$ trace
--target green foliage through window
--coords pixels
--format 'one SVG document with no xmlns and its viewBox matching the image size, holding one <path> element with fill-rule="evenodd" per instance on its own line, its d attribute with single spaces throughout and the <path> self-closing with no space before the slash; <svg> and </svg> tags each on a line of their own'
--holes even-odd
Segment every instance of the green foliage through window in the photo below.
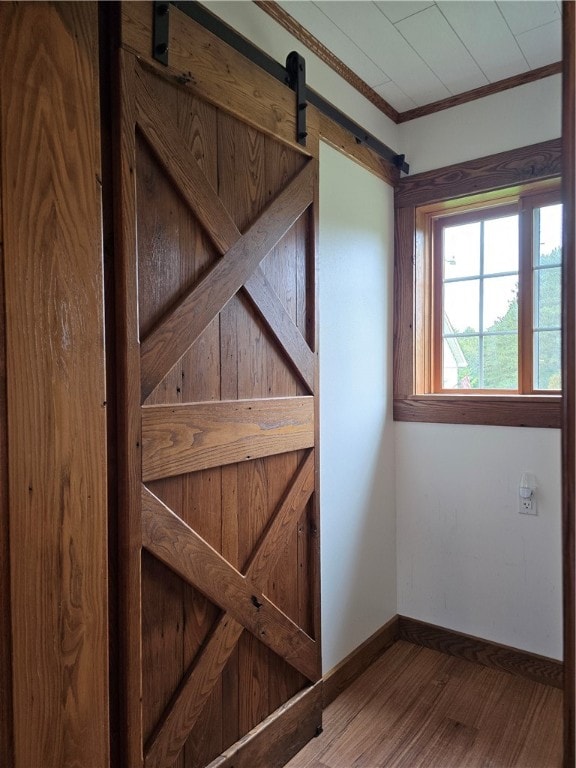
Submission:
<svg viewBox="0 0 576 768">
<path fill-rule="evenodd" d="M 519 244 L 523 239 L 513 236 L 511 225 L 518 227 L 518 214 L 497 219 L 493 211 L 485 222 L 481 216 L 472 224 L 451 219 L 443 223 L 443 342 L 442 385 L 444 389 L 474 390 L 478 389 L 519 391 L 519 335 L 520 319 L 519 302 L 531 300 L 521 296 L 519 290 L 521 265 L 527 261 L 519 257 Z M 531 390 L 560 390 L 561 298 L 561 204 L 532 208 L 534 222 L 530 279 L 533 323 L 527 331 L 532 340 L 533 376 Z M 487 222 L 491 226 L 492 236 L 488 236 Z M 502 237 L 493 237 L 500 232 Z"/>
</svg>

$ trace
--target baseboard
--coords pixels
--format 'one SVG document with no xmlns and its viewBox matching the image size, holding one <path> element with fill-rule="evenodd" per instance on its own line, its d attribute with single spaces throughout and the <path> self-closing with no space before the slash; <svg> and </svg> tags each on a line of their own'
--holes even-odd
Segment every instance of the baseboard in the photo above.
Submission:
<svg viewBox="0 0 576 768">
<path fill-rule="evenodd" d="M 269 768 L 281 768 L 312 738 L 320 732 L 322 721 L 322 680 L 297 694 L 207 766 L 207 768 L 254 768 L 258 766 Z"/>
<path fill-rule="evenodd" d="M 325 708 L 358 677 L 386 650 L 398 639 L 399 630 L 398 625 L 398 616 L 395 616 L 372 635 L 346 657 L 323 677 L 323 704 Z"/>
<path fill-rule="evenodd" d="M 399 616 L 399 639 L 403 640 L 451 655 L 498 669 L 558 688 L 563 688 L 563 663 L 552 659 L 527 652 L 402 616 Z"/>
</svg>

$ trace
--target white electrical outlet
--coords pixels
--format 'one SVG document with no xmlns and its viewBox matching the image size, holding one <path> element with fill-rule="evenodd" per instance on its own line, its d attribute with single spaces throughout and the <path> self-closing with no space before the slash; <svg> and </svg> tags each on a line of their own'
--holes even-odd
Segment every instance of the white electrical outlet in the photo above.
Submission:
<svg viewBox="0 0 576 768">
<path fill-rule="evenodd" d="M 534 515 L 538 515 L 537 510 L 536 499 L 533 493 L 530 497 L 526 498 L 520 497 L 519 502 L 519 513 L 521 514 Z"/>
</svg>

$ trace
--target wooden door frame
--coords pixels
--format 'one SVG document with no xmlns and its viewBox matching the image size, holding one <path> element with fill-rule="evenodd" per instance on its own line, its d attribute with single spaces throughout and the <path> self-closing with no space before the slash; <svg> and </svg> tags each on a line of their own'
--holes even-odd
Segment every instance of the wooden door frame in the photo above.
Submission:
<svg viewBox="0 0 576 768">
<path fill-rule="evenodd" d="M 564 399 L 562 427 L 562 507 L 563 545 L 562 549 L 563 571 L 564 633 L 564 753 L 563 764 L 565 768 L 573 768 L 576 761 L 576 684 L 575 632 L 576 612 L 575 556 L 576 526 L 575 522 L 576 504 L 576 314 L 575 308 L 576 300 L 576 167 L 576 116 L 575 112 L 576 68 L 576 6 L 574 2 L 563 2 L 563 72 L 562 105 L 564 237 L 563 316 L 563 367 Z"/>
</svg>

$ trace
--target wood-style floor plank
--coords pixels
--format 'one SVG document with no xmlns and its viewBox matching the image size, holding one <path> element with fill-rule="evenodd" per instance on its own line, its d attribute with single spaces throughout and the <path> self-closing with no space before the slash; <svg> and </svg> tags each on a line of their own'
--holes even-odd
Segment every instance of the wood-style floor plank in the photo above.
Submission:
<svg viewBox="0 0 576 768">
<path fill-rule="evenodd" d="M 324 732 L 312 741 L 287 764 L 286 768 L 560 768 L 562 761 L 562 692 L 558 689 L 405 642 L 398 641 L 324 711 Z"/>
</svg>

